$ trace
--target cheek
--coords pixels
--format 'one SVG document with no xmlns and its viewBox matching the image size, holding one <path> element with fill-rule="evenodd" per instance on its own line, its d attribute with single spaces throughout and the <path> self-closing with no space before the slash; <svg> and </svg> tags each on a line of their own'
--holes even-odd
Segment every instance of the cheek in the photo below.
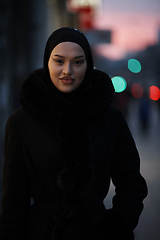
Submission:
<svg viewBox="0 0 160 240">
<path fill-rule="evenodd" d="M 57 79 L 57 77 L 59 74 L 60 70 L 56 68 L 55 67 L 53 64 L 49 63 L 48 66 L 49 71 L 51 80 L 54 80 L 56 77 Z"/>
<path fill-rule="evenodd" d="M 81 69 L 80 69 L 78 73 L 80 81 L 81 80 L 83 80 L 87 69 L 87 66 L 85 66 Z"/>
</svg>

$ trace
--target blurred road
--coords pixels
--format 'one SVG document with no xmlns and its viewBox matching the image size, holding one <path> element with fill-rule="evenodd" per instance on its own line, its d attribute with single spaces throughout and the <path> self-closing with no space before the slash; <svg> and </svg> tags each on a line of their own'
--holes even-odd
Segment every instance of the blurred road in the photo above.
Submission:
<svg viewBox="0 0 160 240">
<path fill-rule="evenodd" d="M 160 111 L 158 111 L 158 106 L 156 102 L 152 101 L 151 104 L 149 119 L 149 127 L 147 132 L 143 132 L 140 127 L 138 115 L 139 107 L 139 102 L 135 100 L 134 102 L 132 101 L 129 106 L 129 114 L 127 120 L 131 131 L 134 138 L 140 155 L 141 161 L 141 172 L 147 182 L 149 194 L 148 195 L 144 202 L 144 209 L 141 215 L 138 226 L 135 230 L 135 240 L 160 240 Z M 105 202 L 107 208 L 111 206 L 111 201 L 110 197 L 112 197 L 114 193 L 114 189 L 112 185 L 110 192 Z"/>
</svg>

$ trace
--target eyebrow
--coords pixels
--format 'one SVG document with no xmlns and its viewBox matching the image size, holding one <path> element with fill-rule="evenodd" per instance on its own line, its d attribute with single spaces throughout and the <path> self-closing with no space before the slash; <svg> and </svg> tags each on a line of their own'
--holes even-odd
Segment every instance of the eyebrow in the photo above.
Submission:
<svg viewBox="0 0 160 240">
<path fill-rule="evenodd" d="M 77 56 L 73 59 L 82 58 L 86 58 L 82 55 L 78 56 Z M 65 57 L 58 54 L 53 55 L 57 57 L 65 58 Z"/>
</svg>

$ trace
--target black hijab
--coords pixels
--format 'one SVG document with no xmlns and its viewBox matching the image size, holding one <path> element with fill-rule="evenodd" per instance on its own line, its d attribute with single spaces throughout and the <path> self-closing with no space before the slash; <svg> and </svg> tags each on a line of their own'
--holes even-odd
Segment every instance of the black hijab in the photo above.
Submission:
<svg viewBox="0 0 160 240">
<path fill-rule="evenodd" d="M 65 98 L 70 100 L 74 98 L 79 96 L 85 89 L 88 89 L 91 83 L 91 79 L 93 75 L 93 59 L 91 49 L 88 41 L 84 34 L 78 30 L 70 27 L 64 27 L 54 31 L 50 36 L 46 44 L 44 55 L 44 60 L 43 64 L 45 77 L 45 83 L 48 89 L 53 92 L 58 94 Z M 58 90 L 54 85 L 51 80 L 48 67 L 48 62 L 52 51 L 58 44 L 64 42 L 72 42 L 78 44 L 83 50 L 84 51 L 87 63 L 87 68 L 85 76 L 83 81 L 79 87 L 79 88 L 74 91 L 70 93 L 64 93 Z"/>
</svg>

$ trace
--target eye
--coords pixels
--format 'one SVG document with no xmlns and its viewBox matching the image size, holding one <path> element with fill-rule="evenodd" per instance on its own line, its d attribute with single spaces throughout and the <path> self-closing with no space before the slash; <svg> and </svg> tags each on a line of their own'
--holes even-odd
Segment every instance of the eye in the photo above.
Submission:
<svg viewBox="0 0 160 240">
<path fill-rule="evenodd" d="M 83 60 L 78 60 L 73 63 L 78 66 L 79 65 L 80 65 L 85 61 Z"/>
<path fill-rule="evenodd" d="M 60 59 L 53 59 L 55 63 L 56 63 L 60 65 L 64 63 L 64 61 Z"/>
</svg>

